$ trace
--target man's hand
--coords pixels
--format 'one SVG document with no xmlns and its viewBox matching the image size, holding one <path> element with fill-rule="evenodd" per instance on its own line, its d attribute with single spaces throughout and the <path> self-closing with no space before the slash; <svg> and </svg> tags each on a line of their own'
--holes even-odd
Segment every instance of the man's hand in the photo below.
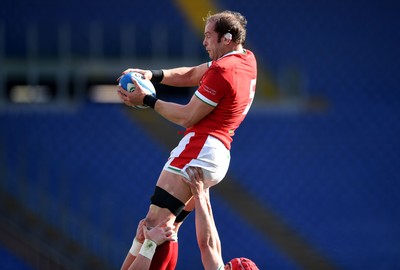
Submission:
<svg viewBox="0 0 400 270">
<path fill-rule="evenodd" d="M 135 90 L 131 92 L 129 92 L 125 90 L 120 86 L 118 86 L 118 88 L 117 92 L 122 102 L 129 106 L 142 106 L 143 104 L 143 99 L 146 95 L 146 93 L 137 82 L 136 80 L 132 79 L 132 83 L 133 82 L 135 86 Z"/>
<path fill-rule="evenodd" d="M 135 239 L 141 243 L 143 243 L 145 239 L 144 233 L 143 230 L 145 223 L 145 219 L 142 219 L 139 223 L 137 229 L 135 238 L 137 238 Z"/>
<path fill-rule="evenodd" d="M 123 74 L 118 78 L 118 82 L 120 78 L 124 75 L 128 73 L 135 72 L 142 74 L 146 79 L 151 80 L 152 76 L 152 72 L 150 70 L 146 70 L 134 68 L 129 68 L 127 69 L 121 73 Z"/>
<path fill-rule="evenodd" d="M 203 169 L 199 167 L 189 167 L 185 170 L 190 178 L 190 180 L 185 179 L 186 183 L 188 184 L 191 189 L 193 196 L 197 196 L 204 192 L 204 182 Z"/>
<path fill-rule="evenodd" d="M 174 232 L 173 231 L 174 228 L 166 225 L 170 218 L 166 218 L 154 228 L 149 229 L 144 226 L 143 229 L 144 234 L 145 238 L 151 240 L 157 244 L 158 246 L 166 241 L 170 241 L 173 240 L 172 236 Z"/>
</svg>

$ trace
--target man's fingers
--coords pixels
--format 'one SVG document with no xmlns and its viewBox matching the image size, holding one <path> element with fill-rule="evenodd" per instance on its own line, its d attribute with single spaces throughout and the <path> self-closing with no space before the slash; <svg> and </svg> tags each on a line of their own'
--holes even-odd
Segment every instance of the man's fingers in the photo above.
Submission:
<svg viewBox="0 0 400 270">
<path fill-rule="evenodd" d="M 191 179 L 195 177 L 194 172 L 192 168 L 193 167 L 188 167 L 186 170 L 186 171 L 190 178 Z"/>
<path fill-rule="evenodd" d="M 199 176 L 202 180 L 203 178 L 203 169 L 201 168 L 199 168 L 198 172 L 199 174 Z"/>
<path fill-rule="evenodd" d="M 155 227 L 165 227 L 170 219 L 170 217 L 168 217 L 164 219 Z"/>
<path fill-rule="evenodd" d="M 122 72 L 123 76 L 124 75 L 128 73 L 134 72 L 135 70 L 136 69 L 129 68 Z"/>
<path fill-rule="evenodd" d="M 194 170 L 195 179 L 198 180 L 202 180 L 201 174 L 202 170 L 201 168 L 196 167 Z"/>
<path fill-rule="evenodd" d="M 188 167 L 186 170 L 186 171 L 192 181 L 193 180 L 199 181 L 203 180 L 203 172 L 202 168 L 198 167 Z"/>
</svg>

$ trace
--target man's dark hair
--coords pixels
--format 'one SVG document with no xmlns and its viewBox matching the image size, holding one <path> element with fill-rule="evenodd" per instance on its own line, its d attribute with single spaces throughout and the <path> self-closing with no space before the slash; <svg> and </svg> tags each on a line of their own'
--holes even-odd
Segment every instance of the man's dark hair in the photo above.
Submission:
<svg viewBox="0 0 400 270">
<path fill-rule="evenodd" d="M 244 16 L 237 12 L 227 10 L 219 13 L 214 14 L 208 13 L 207 17 L 205 18 L 206 24 L 211 23 L 215 23 L 214 27 L 214 31 L 218 33 L 218 40 L 220 40 L 226 33 L 230 33 L 232 36 L 232 41 L 238 44 L 244 44 L 246 37 L 246 29 L 247 21 Z"/>
</svg>

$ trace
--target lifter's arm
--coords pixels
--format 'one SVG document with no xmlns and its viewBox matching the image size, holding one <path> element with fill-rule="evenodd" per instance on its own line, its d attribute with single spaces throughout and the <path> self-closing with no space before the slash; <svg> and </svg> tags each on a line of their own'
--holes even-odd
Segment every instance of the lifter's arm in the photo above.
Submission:
<svg viewBox="0 0 400 270">
<path fill-rule="evenodd" d="M 191 180 L 185 180 L 190 187 L 192 192 L 195 203 L 195 215 L 196 233 L 198 244 L 201 254 L 202 262 L 205 270 L 214 269 L 218 269 L 223 263 L 221 252 L 221 243 L 212 213 L 208 190 L 204 190 L 204 178 L 202 169 L 197 167 L 190 167 L 186 170 Z"/>
</svg>

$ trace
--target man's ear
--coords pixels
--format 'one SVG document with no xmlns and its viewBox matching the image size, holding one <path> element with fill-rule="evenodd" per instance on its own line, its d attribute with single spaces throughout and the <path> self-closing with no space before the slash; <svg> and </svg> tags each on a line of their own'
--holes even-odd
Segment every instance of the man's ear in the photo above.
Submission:
<svg viewBox="0 0 400 270">
<path fill-rule="evenodd" d="M 232 38 L 232 34 L 228 32 L 229 33 L 225 33 L 224 36 L 225 40 L 225 44 L 227 45 L 231 42 Z"/>
</svg>

